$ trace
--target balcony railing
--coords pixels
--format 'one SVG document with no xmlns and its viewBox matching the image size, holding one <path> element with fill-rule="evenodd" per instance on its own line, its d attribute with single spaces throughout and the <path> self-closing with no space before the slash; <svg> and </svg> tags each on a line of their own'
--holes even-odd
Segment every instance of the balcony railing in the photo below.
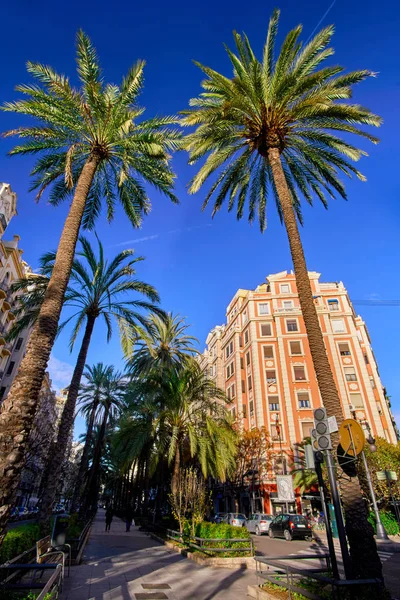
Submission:
<svg viewBox="0 0 400 600">
<path fill-rule="evenodd" d="M 295 312 L 301 313 L 301 309 L 300 306 L 295 306 L 291 307 L 284 307 L 276 308 L 274 309 L 274 313 L 297 313 Z"/>
</svg>

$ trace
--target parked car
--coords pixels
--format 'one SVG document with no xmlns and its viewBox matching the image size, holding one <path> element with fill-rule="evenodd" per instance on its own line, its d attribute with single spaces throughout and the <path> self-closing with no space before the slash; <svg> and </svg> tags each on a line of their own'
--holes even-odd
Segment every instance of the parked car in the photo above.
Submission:
<svg viewBox="0 0 400 600">
<path fill-rule="evenodd" d="M 29 514 L 28 508 L 26 507 L 18 507 L 18 515 L 21 520 L 28 518 Z"/>
<path fill-rule="evenodd" d="M 254 533 L 258 536 L 268 532 L 270 524 L 273 519 L 273 515 L 256 513 L 258 514 L 252 514 L 246 522 L 246 527 L 249 532 Z"/>
<path fill-rule="evenodd" d="M 246 525 L 246 516 L 240 513 L 227 513 L 225 519 L 224 517 L 224 522 L 225 522 L 231 525 L 239 527 L 242 527 Z"/>
<path fill-rule="evenodd" d="M 211 522 L 219 524 L 219 523 L 224 522 L 227 513 L 222 512 L 218 512 L 212 517 Z"/>
<path fill-rule="evenodd" d="M 268 533 L 270 538 L 279 537 L 284 537 L 288 542 L 295 538 L 306 539 L 312 539 L 312 532 L 311 525 L 306 517 L 302 515 L 292 514 L 281 514 L 274 518 L 269 525 Z"/>
</svg>

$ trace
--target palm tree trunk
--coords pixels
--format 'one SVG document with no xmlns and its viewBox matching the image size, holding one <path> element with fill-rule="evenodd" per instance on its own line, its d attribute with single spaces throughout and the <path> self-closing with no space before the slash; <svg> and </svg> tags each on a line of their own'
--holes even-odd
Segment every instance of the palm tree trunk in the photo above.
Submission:
<svg viewBox="0 0 400 600">
<path fill-rule="evenodd" d="M 292 198 L 288 188 L 281 162 L 279 150 L 275 148 L 269 148 L 268 155 L 274 180 L 278 192 L 293 261 L 297 288 L 314 367 L 323 403 L 329 416 L 335 416 L 339 425 L 343 419 L 342 407 L 327 354 L 314 302 L 303 249 L 292 202 Z M 345 516 L 347 537 L 349 542 L 354 574 L 357 578 L 366 577 L 373 577 L 382 578 L 382 566 L 377 551 L 372 528 L 367 519 L 366 505 L 363 499 L 358 477 L 350 478 L 344 475 L 340 481 Z M 338 443 L 338 435 L 332 438 L 336 448 Z"/>
<path fill-rule="evenodd" d="M 84 448 L 80 464 L 77 480 L 71 505 L 71 512 L 75 512 L 77 503 L 79 499 L 83 481 L 88 467 L 89 460 L 90 446 L 91 446 L 94 423 L 99 402 L 95 401 L 92 408 L 88 424 L 87 429 Z"/>
<path fill-rule="evenodd" d="M 71 381 L 65 405 L 63 410 L 56 443 L 53 454 L 46 488 L 44 492 L 40 509 L 39 520 L 44 523 L 49 519 L 54 501 L 58 482 L 60 478 L 60 474 L 74 423 L 75 411 L 76 403 L 82 376 L 95 323 L 96 317 L 88 313 L 85 331 L 78 357 Z"/>
<path fill-rule="evenodd" d="M 105 409 L 99 435 L 94 454 L 92 465 L 89 476 L 84 495 L 84 499 L 82 513 L 86 514 L 90 502 L 96 494 L 96 489 L 97 479 L 100 463 L 104 440 L 110 408 L 110 403 L 105 408 Z"/>
<path fill-rule="evenodd" d="M 177 490 L 178 485 L 180 470 L 180 451 L 179 444 L 177 444 L 175 457 L 173 473 L 171 484 L 171 489 L 174 494 Z"/>
<path fill-rule="evenodd" d="M 22 361 L 9 393 L 1 408 L 0 417 L 0 545 L 4 537 L 10 511 L 12 507 L 23 466 L 27 440 L 31 429 L 38 404 L 39 394 L 56 334 L 65 292 L 70 275 L 76 246 L 87 197 L 100 159 L 91 155 L 86 162 L 78 179 L 73 200 L 61 236 L 52 273 L 39 316 L 29 341 L 26 354 Z"/>
</svg>

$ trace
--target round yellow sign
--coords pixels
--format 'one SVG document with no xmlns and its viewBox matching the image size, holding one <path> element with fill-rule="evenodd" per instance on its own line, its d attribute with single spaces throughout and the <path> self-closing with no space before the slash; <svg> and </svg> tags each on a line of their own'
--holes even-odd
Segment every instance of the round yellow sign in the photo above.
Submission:
<svg viewBox="0 0 400 600">
<path fill-rule="evenodd" d="M 359 455 L 363 450 L 365 443 L 365 434 L 360 424 L 353 419 L 346 419 L 341 423 L 339 430 L 339 435 L 340 443 L 345 453 L 352 456 Z"/>
</svg>

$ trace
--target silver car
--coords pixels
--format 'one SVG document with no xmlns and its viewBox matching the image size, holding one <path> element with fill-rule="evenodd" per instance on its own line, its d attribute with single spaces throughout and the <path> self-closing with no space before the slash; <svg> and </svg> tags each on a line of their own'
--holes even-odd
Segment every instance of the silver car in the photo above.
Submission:
<svg viewBox="0 0 400 600">
<path fill-rule="evenodd" d="M 254 533 L 258 536 L 264 533 L 268 533 L 268 531 L 270 524 L 273 519 L 273 515 L 265 514 L 261 514 L 257 513 L 259 514 L 254 514 L 250 516 L 246 523 L 246 527 L 249 532 Z"/>
<path fill-rule="evenodd" d="M 227 513 L 225 519 L 224 517 L 223 522 L 227 523 L 234 526 L 241 527 L 245 526 L 246 522 L 246 516 L 240 513 Z"/>
</svg>

